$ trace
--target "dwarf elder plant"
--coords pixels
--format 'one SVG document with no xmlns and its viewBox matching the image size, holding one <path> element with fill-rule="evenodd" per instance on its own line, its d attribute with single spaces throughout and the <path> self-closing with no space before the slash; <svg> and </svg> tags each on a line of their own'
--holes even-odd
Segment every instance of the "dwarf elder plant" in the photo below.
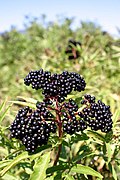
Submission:
<svg viewBox="0 0 120 180">
<path fill-rule="evenodd" d="M 112 132 L 112 114 L 110 110 L 110 106 L 104 104 L 101 100 L 97 100 L 93 95 L 86 94 L 81 97 L 79 97 L 77 103 L 73 98 L 68 98 L 70 93 L 73 91 L 80 92 L 85 90 L 86 84 L 85 80 L 81 75 L 74 72 L 63 71 L 61 74 L 51 74 L 51 72 L 42 69 L 35 71 L 30 71 L 24 80 L 25 85 L 29 86 L 31 85 L 33 89 L 37 90 L 41 89 L 43 96 L 43 102 L 36 101 L 35 106 L 32 108 L 28 105 L 20 109 L 17 114 L 13 122 L 10 127 L 10 136 L 15 143 L 19 142 L 17 155 L 14 160 L 12 164 L 13 165 L 9 164 L 2 170 L 0 175 L 4 177 L 5 173 L 13 166 L 17 165 L 17 169 L 20 165 L 24 171 L 25 175 L 20 178 L 35 179 L 78 179 L 83 178 L 83 179 L 95 177 L 102 179 L 102 175 L 87 165 L 82 164 L 82 159 L 85 159 L 86 157 L 93 156 L 94 152 L 92 148 L 88 146 L 91 144 L 89 135 L 92 131 L 100 140 L 104 142 L 111 138 Z M 23 151 L 20 155 L 19 150 Z M 24 158 L 26 161 L 24 162 Z M 101 136 L 100 131 L 102 134 Z"/>
</svg>

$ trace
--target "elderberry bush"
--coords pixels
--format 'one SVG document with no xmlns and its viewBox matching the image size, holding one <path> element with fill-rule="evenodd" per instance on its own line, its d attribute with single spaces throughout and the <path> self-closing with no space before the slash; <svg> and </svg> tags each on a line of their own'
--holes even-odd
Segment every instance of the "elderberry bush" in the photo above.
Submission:
<svg viewBox="0 0 120 180">
<path fill-rule="evenodd" d="M 41 69 L 37 71 L 32 71 L 25 77 L 24 82 L 27 86 L 31 85 L 33 89 L 37 90 L 41 89 L 44 97 L 42 102 L 37 102 L 35 111 L 29 107 L 25 107 L 19 110 L 16 116 L 14 121 L 10 127 L 11 134 L 11 138 L 15 138 L 20 140 L 25 147 L 27 151 L 34 153 L 37 147 L 46 144 L 48 141 L 51 133 L 57 133 L 60 139 L 64 135 L 62 134 L 66 133 L 71 135 L 77 132 L 83 131 L 88 128 L 90 128 L 95 131 L 100 130 L 106 133 L 112 130 L 112 115 L 110 111 L 110 107 L 105 104 L 99 100 L 96 103 L 96 97 L 86 94 L 80 104 L 84 106 L 80 110 L 78 105 L 73 99 L 65 100 L 68 94 L 74 90 L 80 92 L 85 90 L 86 84 L 84 78 L 80 75 L 74 72 L 69 72 L 65 71 L 60 74 L 52 74 L 48 71 L 44 71 Z"/>
<path fill-rule="evenodd" d="M 80 55 L 80 54 L 78 50 L 77 51 L 77 46 L 81 46 L 81 43 L 78 41 L 76 41 L 71 39 L 68 41 L 68 45 L 65 51 L 65 52 L 68 56 L 69 61 L 70 60 L 76 59 L 81 56 Z"/>
</svg>

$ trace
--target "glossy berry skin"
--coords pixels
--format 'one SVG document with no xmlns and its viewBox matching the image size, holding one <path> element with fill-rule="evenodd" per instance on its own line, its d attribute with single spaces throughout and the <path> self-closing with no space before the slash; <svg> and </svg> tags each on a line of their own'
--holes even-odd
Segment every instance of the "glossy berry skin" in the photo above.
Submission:
<svg viewBox="0 0 120 180">
<path fill-rule="evenodd" d="M 38 70 L 40 71 L 32 71 L 28 74 L 24 80 L 24 82 L 27 86 L 32 85 L 32 88 L 38 90 L 38 89 L 42 89 L 42 93 L 45 97 L 46 104 L 47 102 L 48 104 L 47 100 L 48 102 L 50 98 L 55 99 L 57 98 L 58 102 L 60 102 L 60 103 L 64 101 L 68 94 L 72 92 L 72 90 L 80 92 L 85 90 L 86 83 L 85 82 L 84 78 L 78 74 L 74 72 L 63 71 L 61 74 L 55 74 L 51 75 L 51 73 L 47 71 L 43 71 L 43 69 Z"/>
<path fill-rule="evenodd" d="M 97 131 L 97 130 L 101 130 L 101 131 L 106 133 L 110 131 L 111 131 L 112 127 L 112 115 L 110 110 L 110 106 L 105 105 L 102 101 L 98 100 L 99 101 L 95 102 L 95 97 L 90 95 L 84 95 L 84 100 L 81 102 L 87 105 L 86 108 L 83 109 L 82 113 L 80 113 L 80 116 L 83 116 L 83 118 L 87 123 L 88 126 L 92 128 L 90 129 Z"/>
<path fill-rule="evenodd" d="M 78 118 L 78 106 L 74 100 L 73 99 L 69 99 L 69 102 L 62 104 L 64 105 L 63 120 L 62 118 L 63 124 L 63 132 L 68 133 L 66 134 L 71 134 L 71 135 L 75 133 L 76 132 L 82 131 L 86 129 L 87 127 L 87 125 L 85 121 L 84 121 L 80 118 Z"/>
<path fill-rule="evenodd" d="M 57 127 L 55 123 L 53 122 L 47 122 L 49 119 L 50 114 L 48 110 L 44 106 L 46 105 L 43 103 L 37 103 L 37 109 L 34 111 L 33 111 L 28 107 L 23 108 L 19 110 L 14 121 L 11 125 L 10 127 L 11 135 L 12 138 L 20 139 L 25 147 L 27 151 L 34 153 L 35 151 L 37 147 L 47 143 L 49 137 L 51 132 L 54 133 L 56 132 Z"/>
</svg>

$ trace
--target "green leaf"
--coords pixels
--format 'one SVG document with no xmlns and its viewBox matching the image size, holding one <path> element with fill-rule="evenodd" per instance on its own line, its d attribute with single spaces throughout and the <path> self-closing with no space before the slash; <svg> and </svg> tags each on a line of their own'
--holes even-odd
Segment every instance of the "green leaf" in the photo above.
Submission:
<svg viewBox="0 0 120 180">
<path fill-rule="evenodd" d="M 5 110 L 2 114 L 1 116 L 0 114 L 0 122 L 2 122 L 7 113 L 9 109 L 12 105 L 12 102 Z"/>
<path fill-rule="evenodd" d="M 34 172 L 30 169 L 32 168 L 25 167 L 25 172 L 28 174 L 32 174 Z"/>
<path fill-rule="evenodd" d="M 73 158 L 73 162 L 76 162 L 80 160 L 80 159 L 84 159 L 86 157 L 92 156 L 96 154 L 94 153 L 83 152 L 82 154 L 75 156 L 75 158 Z"/>
<path fill-rule="evenodd" d="M 111 161 L 112 155 L 113 154 L 110 143 L 106 143 L 106 147 L 108 159 L 108 163 Z"/>
<path fill-rule="evenodd" d="M 88 140 L 90 138 L 86 135 L 88 134 L 85 134 L 83 131 L 81 134 L 76 133 L 76 138 L 75 136 L 76 139 L 74 140 L 79 141 Z"/>
<path fill-rule="evenodd" d="M 105 142 L 108 143 L 112 140 L 113 135 L 113 131 L 109 131 L 111 132 L 106 133 L 105 138 Z"/>
<path fill-rule="evenodd" d="M 5 167 L 9 164 L 11 160 L 2 160 L 0 163 L 0 169 L 1 169 Z"/>
<path fill-rule="evenodd" d="M 70 172 L 73 172 L 71 173 L 76 172 L 77 173 L 89 175 L 98 177 L 102 179 L 103 177 L 100 173 L 91 168 L 90 167 L 78 164 L 77 165 L 72 167 Z"/>
<path fill-rule="evenodd" d="M 112 45 L 112 49 L 118 52 L 120 52 L 120 47 Z"/>
<path fill-rule="evenodd" d="M 105 156 L 106 154 L 106 143 L 104 143 L 102 147 L 103 147 L 103 152 Z"/>
<path fill-rule="evenodd" d="M 32 103 L 19 101 L 9 101 L 12 102 L 14 104 L 15 104 L 23 106 L 29 106 L 31 108 L 35 109 L 36 107 L 36 105 Z"/>
<path fill-rule="evenodd" d="M 40 158 L 35 164 L 33 168 L 34 170 L 30 177 L 30 180 L 41 180 L 45 179 L 46 175 L 46 170 L 48 166 L 50 159 L 50 153 L 52 152 L 49 152 L 47 153 L 40 157 Z"/>
<path fill-rule="evenodd" d="M 55 174 L 54 179 L 55 180 L 62 180 L 62 173 L 57 171 Z"/>
<path fill-rule="evenodd" d="M 69 166 L 67 165 L 59 165 L 55 166 L 48 168 L 46 172 L 47 174 L 56 172 L 57 171 L 69 169 Z"/>
<path fill-rule="evenodd" d="M 30 98 L 19 96 L 17 96 L 19 102 L 21 99 L 21 101 L 25 101 L 29 103 L 36 104 L 37 102 L 38 101 L 32 98 Z"/>
<path fill-rule="evenodd" d="M 4 100 L 0 106 L 0 113 L 4 107 L 6 103 L 6 99 L 5 102 Z"/>
<path fill-rule="evenodd" d="M 113 165 L 112 166 L 112 174 L 114 179 L 117 180 L 117 175 Z"/>
<path fill-rule="evenodd" d="M 28 158 L 29 156 L 27 152 L 23 152 L 23 153 L 19 155 L 8 164 L 0 173 L 0 176 L 2 176 L 9 170 L 17 164 L 22 160 Z"/>
<path fill-rule="evenodd" d="M 113 127 L 115 127 L 117 121 L 118 121 L 120 114 L 120 110 L 118 109 L 117 109 L 114 114 L 112 118 L 113 120 Z"/>
<path fill-rule="evenodd" d="M 7 156 L 8 154 L 8 150 L 2 147 L 0 147 L 0 155 L 3 156 L 1 155 Z M 5 135 L 2 134 L 2 135 L 5 139 Z"/>
<path fill-rule="evenodd" d="M 69 143 L 67 141 L 63 140 L 62 143 L 62 145 L 69 147 Z"/>
<path fill-rule="evenodd" d="M 69 175 L 65 176 L 65 180 L 74 180 L 74 177 L 73 176 L 68 174 Z"/>
<path fill-rule="evenodd" d="M 96 138 L 96 143 L 104 144 L 103 143 L 103 141 L 105 141 L 104 135 L 103 137 L 100 133 L 90 130 L 88 130 L 88 134 L 89 136 L 94 138 L 95 140 Z"/>
<path fill-rule="evenodd" d="M 44 150 L 48 149 L 52 147 L 50 144 L 48 144 L 37 148 L 36 152 L 37 153 L 30 156 L 30 160 L 32 161 L 37 158 L 40 157 Z"/>
<path fill-rule="evenodd" d="M 68 156 L 67 152 L 67 148 L 62 144 L 61 154 L 59 158 L 60 161 L 67 162 Z"/>
<path fill-rule="evenodd" d="M 19 180 L 19 177 L 17 177 L 14 175 L 10 173 L 6 173 L 2 178 L 1 180 L 9 180 L 7 179 L 12 180 Z"/>
<path fill-rule="evenodd" d="M 54 176 L 51 176 L 45 179 L 46 180 L 54 180 Z"/>
</svg>

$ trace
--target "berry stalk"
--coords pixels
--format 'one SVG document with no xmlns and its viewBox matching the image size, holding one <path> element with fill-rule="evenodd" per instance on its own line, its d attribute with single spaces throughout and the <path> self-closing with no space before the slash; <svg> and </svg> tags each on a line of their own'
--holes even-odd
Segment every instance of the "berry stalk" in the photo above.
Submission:
<svg viewBox="0 0 120 180">
<path fill-rule="evenodd" d="M 58 124 L 58 130 L 59 140 L 61 140 L 63 132 L 62 131 L 62 123 L 60 113 L 59 107 L 60 108 L 58 104 L 58 102 L 56 99 L 56 109 L 58 109 L 58 111 L 56 111 L 56 117 Z M 62 146 L 62 144 L 61 142 L 58 148 L 58 151 L 54 161 L 54 166 L 58 164 L 57 163 L 59 159 L 60 154 Z"/>
</svg>

